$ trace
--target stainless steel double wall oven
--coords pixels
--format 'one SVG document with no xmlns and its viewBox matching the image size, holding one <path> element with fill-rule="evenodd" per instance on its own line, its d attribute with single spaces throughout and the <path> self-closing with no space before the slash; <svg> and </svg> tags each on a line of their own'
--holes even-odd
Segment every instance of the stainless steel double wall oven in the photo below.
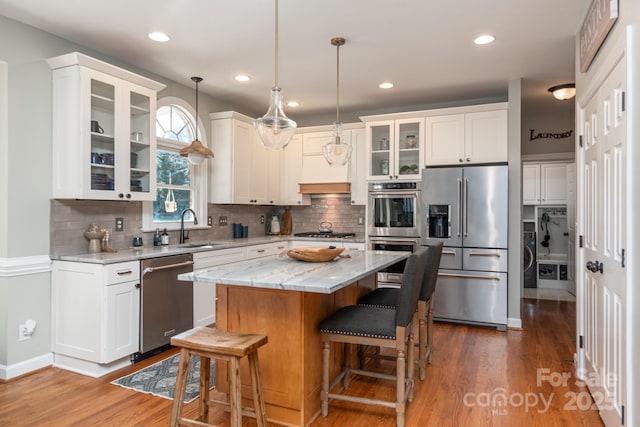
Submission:
<svg viewBox="0 0 640 427">
<path fill-rule="evenodd" d="M 424 217 L 421 205 L 421 196 L 420 183 L 414 182 L 399 182 L 372 183 L 369 185 L 368 224 L 369 248 L 375 250 L 406 251 L 415 251 L 421 244 L 420 232 L 424 224 Z M 397 287 L 401 284 L 405 261 L 396 264 L 378 272 L 378 286 Z"/>
</svg>

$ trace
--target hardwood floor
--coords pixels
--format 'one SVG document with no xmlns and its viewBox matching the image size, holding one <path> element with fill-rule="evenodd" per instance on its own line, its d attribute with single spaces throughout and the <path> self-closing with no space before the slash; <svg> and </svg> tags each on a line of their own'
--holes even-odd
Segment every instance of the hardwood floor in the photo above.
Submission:
<svg viewBox="0 0 640 427">
<path fill-rule="evenodd" d="M 587 389 L 575 384 L 572 359 L 575 348 L 575 302 L 522 299 L 523 330 L 503 332 L 488 329 L 441 323 L 435 325 L 433 364 L 427 368 L 427 379 L 423 382 L 416 380 L 415 400 L 407 406 L 406 427 L 439 426 L 603 426 L 595 409 L 579 410 L 586 406 Z M 19 379 L 0 384 L 0 426 L 156 426 L 168 425 L 172 401 L 111 385 L 111 381 L 166 357 L 165 353 L 104 377 L 96 379 L 54 368 L 48 368 Z M 320 416 L 312 423 L 313 427 L 341 426 L 358 427 L 386 427 L 395 425 L 395 413 L 393 409 L 352 404 L 345 402 L 331 402 L 327 418 Z M 389 398 L 394 395 L 394 387 L 383 381 L 368 378 L 352 380 L 350 391 L 363 396 Z M 214 410 L 209 422 L 222 426 L 229 426 L 228 415 Z M 196 416 L 197 401 L 185 406 L 185 416 Z M 242 426 L 255 426 L 255 420 L 245 418 Z M 392 363 L 378 361 L 383 369 L 391 369 Z M 506 397 L 506 404 L 499 406 L 501 394 Z M 563 374 L 568 378 L 564 385 L 561 379 Z"/>
</svg>

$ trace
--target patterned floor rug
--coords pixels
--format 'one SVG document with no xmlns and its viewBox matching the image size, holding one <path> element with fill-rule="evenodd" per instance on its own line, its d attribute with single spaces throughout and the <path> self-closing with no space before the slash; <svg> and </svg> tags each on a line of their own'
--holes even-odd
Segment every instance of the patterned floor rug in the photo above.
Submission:
<svg viewBox="0 0 640 427">
<path fill-rule="evenodd" d="M 180 353 L 170 357 L 138 371 L 110 382 L 116 385 L 137 391 L 154 395 L 168 399 L 173 399 L 175 385 L 180 357 Z M 189 403 L 198 397 L 199 393 L 200 363 L 200 357 L 192 356 L 189 369 L 189 373 L 184 403 Z M 211 388 L 215 387 L 215 360 L 211 361 Z"/>
</svg>

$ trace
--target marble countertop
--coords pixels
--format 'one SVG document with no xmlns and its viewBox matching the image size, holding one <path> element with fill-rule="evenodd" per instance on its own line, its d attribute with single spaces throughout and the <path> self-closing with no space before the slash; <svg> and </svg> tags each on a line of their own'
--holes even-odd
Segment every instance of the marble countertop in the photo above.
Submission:
<svg viewBox="0 0 640 427">
<path fill-rule="evenodd" d="M 289 236 L 262 236 L 238 239 L 220 240 L 205 242 L 192 242 L 191 245 L 205 244 L 208 243 L 211 245 L 197 247 L 177 244 L 165 246 L 146 246 L 139 248 L 129 248 L 113 253 L 102 252 L 98 253 L 64 254 L 58 254 L 50 255 L 51 260 L 105 264 L 109 264 L 182 254 L 208 251 L 212 251 L 242 246 L 249 246 L 267 243 L 295 240 L 321 241 L 317 238 L 308 238 Z M 342 242 L 365 243 L 365 238 L 350 238 L 346 239 L 328 238 L 323 238 L 321 242 Z"/>
<path fill-rule="evenodd" d="M 329 294 L 347 286 L 358 280 L 410 256 L 410 252 L 380 251 L 367 250 L 363 251 L 349 251 L 350 258 L 338 258 L 334 261 L 322 263 L 312 263 L 295 260 L 287 256 L 280 256 L 276 255 L 257 259 L 218 266 L 192 273 L 185 273 L 178 276 L 179 280 L 235 285 L 268 289 L 275 289 Z"/>
</svg>

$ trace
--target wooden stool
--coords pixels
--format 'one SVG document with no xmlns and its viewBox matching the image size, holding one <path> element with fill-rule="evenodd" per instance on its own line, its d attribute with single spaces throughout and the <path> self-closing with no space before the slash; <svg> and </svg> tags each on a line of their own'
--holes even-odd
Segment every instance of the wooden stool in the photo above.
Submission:
<svg viewBox="0 0 640 427">
<path fill-rule="evenodd" d="M 170 426 L 175 427 L 182 425 L 191 426 L 207 426 L 209 407 L 214 404 L 222 404 L 229 407 L 231 414 L 231 427 L 240 427 L 242 423 L 242 413 L 256 417 L 258 427 L 264 427 L 266 423 L 265 407 L 260 382 L 260 371 L 257 349 L 268 342 L 268 336 L 227 332 L 207 327 L 198 327 L 182 333 L 171 338 L 171 345 L 182 348 L 174 396 Z M 196 421 L 181 417 L 186 388 L 191 355 L 196 355 L 201 357 L 200 376 L 199 416 Z M 226 360 L 228 364 L 229 380 L 229 403 L 223 402 L 214 402 L 209 399 L 210 371 L 211 358 Z M 248 356 L 253 388 L 254 409 L 241 407 L 240 361 L 243 356 Z"/>
</svg>

